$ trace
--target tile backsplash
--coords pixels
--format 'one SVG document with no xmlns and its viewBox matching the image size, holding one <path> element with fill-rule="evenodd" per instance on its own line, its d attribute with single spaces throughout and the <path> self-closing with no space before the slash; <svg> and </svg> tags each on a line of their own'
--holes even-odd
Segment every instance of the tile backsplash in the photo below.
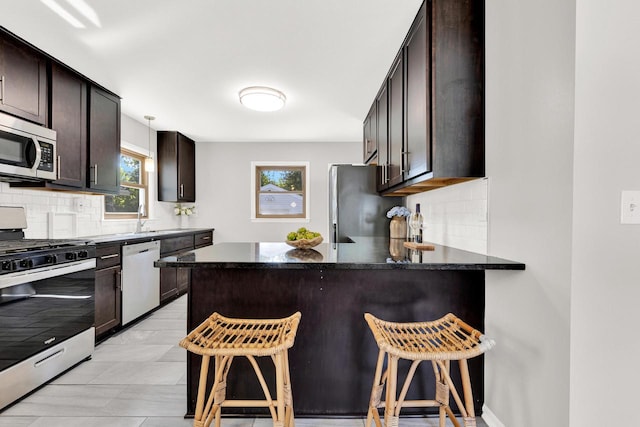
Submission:
<svg viewBox="0 0 640 427">
<path fill-rule="evenodd" d="M 103 220 L 103 196 L 57 191 L 49 191 L 15 188 L 11 188 L 8 183 L 0 182 L 0 206 L 19 206 L 25 208 L 27 219 L 27 228 L 24 233 L 26 238 L 68 238 L 106 234 L 134 232 L 136 223 L 136 219 L 120 220 Z M 152 203 L 151 210 L 151 218 L 145 224 L 145 229 L 166 229 L 179 227 L 179 219 L 173 215 L 173 205 L 166 203 Z"/>
<path fill-rule="evenodd" d="M 416 203 L 420 203 L 425 225 L 422 238 L 426 241 L 484 254 L 487 254 L 488 210 L 488 178 L 475 180 L 417 194 L 407 197 L 406 202 L 409 209 L 414 212 Z"/>
</svg>

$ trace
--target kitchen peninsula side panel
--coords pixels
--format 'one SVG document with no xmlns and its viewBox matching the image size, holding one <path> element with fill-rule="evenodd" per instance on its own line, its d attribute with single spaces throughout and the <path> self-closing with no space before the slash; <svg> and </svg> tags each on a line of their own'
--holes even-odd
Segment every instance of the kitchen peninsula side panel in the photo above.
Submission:
<svg viewBox="0 0 640 427">
<path fill-rule="evenodd" d="M 374 339 L 363 318 L 365 312 L 370 312 L 376 316 L 391 321 L 420 321 L 436 319 L 451 311 L 478 329 L 484 330 L 484 271 L 337 269 L 312 268 L 308 269 L 212 268 L 194 266 L 191 270 L 188 310 L 188 330 L 192 330 L 214 311 L 230 317 L 263 318 L 285 317 L 299 310 L 302 316 L 295 343 L 289 354 L 295 415 L 319 416 L 324 415 L 365 416 L 378 352 Z M 236 357 L 227 382 L 227 398 L 232 399 L 264 399 L 252 369 L 245 359 Z M 415 380 L 407 399 L 421 398 L 434 392 L 433 372 L 428 362 L 418 369 L 419 380 Z M 194 414 L 201 358 L 188 353 L 188 414 Z M 483 403 L 483 357 L 469 360 L 475 407 L 480 411 Z M 262 414 L 262 409 L 246 408 L 227 408 L 225 413 Z M 268 379 L 274 373 L 271 359 L 260 360 Z M 433 408 L 403 410 L 403 414 L 432 413 Z M 451 369 L 455 381 L 459 381 L 456 363 Z M 401 364 L 404 373 L 409 367 Z"/>
</svg>

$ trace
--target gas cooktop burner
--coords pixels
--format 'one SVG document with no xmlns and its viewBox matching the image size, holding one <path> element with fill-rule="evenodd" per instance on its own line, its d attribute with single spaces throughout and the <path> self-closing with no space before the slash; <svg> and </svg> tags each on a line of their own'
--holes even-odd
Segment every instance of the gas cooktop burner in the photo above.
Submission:
<svg viewBox="0 0 640 427">
<path fill-rule="evenodd" d="M 40 270 L 61 264 L 80 262 L 95 258 L 95 245 L 91 240 L 71 239 L 26 239 L 23 232 L 26 227 L 26 215 L 23 207 L 4 207 L 0 206 L 0 277 L 0 283 L 14 277 L 16 273 L 21 276 L 28 274 L 29 270 L 40 269 Z"/>
<path fill-rule="evenodd" d="M 47 249 L 61 248 L 68 247 L 83 246 L 87 244 L 87 241 L 80 240 L 60 239 L 17 239 L 15 240 L 0 240 L 0 255 Z"/>
</svg>

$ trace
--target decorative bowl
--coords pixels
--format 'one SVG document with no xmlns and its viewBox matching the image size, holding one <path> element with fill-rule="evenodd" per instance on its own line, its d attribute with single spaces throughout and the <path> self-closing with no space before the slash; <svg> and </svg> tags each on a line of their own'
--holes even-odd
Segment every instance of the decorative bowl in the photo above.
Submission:
<svg viewBox="0 0 640 427">
<path fill-rule="evenodd" d="M 291 241 L 287 240 L 285 243 L 295 248 L 300 249 L 309 249 L 316 246 L 322 242 L 324 237 L 319 236 L 312 239 L 302 239 Z"/>
</svg>

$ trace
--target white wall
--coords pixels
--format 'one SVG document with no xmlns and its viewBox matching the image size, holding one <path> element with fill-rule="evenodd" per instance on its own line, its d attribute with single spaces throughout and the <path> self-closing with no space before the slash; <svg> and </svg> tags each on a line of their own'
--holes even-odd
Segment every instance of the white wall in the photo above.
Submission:
<svg viewBox="0 0 640 427">
<path fill-rule="evenodd" d="M 215 227 L 214 238 L 216 243 L 227 241 L 284 241 L 288 232 L 303 226 L 311 230 L 321 232 L 324 237 L 328 237 L 328 165 L 332 163 L 357 163 L 362 161 L 362 142 L 327 143 L 301 142 L 265 143 L 236 142 L 196 143 L 196 201 L 197 215 L 189 219 L 190 224 L 199 227 Z M 251 161 L 310 161 L 310 221 L 302 223 L 289 221 L 259 222 L 251 220 Z"/>
<path fill-rule="evenodd" d="M 27 238 L 65 238 L 115 233 L 130 232 L 135 230 L 136 220 L 103 220 L 103 196 L 57 191 L 50 191 L 16 188 L 11 188 L 8 183 L 0 182 L 0 206 L 21 206 L 26 208 L 28 229 L 24 231 Z M 157 180 L 154 173 L 150 183 L 150 208 L 151 219 L 144 225 L 153 229 L 166 229 L 180 227 L 179 219 L 173 213 L 173 204 L 158 202 L 156 190 Z M 148 126 L 125 115 L 121 116 L 121 134 L 123 147 L 129 148 L 144 154 L 148 153 L 149 139 Z M 155 153 L 156 139 L 156 131 L 151 131 L 151 151 Z M 50 225 L 49 218 L 53 213 L 55 217 L 54 222 Z"/>
<path fill-rule="evenodd" d="M 640 225 L 620 225 L 620 190 L 640 190 L 640 143 L 638 135 L 640 88 L 640 31 L 639 27 L 640 3 L 630 0 L 603 2 L 592 0 L 577 0 L 577 11 L 574 200 L 573 276 L 571 294 L 571 426 L 597 426 L 636 425 L 635 412 L 638 396 L 640 349 L 637 330 L 640 320 L 638 305 L 640 301 Z"/>
<path fill-rule="evenodd" d="M 479 253 L 487 254 L 488 196 L 488 179 L 479 179 L 409 196 L 406 199 L 406 205 L 411 211 L 415 211 L 416 203 L 420 203 L 424 219 L 423 240 L 430 242 Z"/>
<path fill-rule="evenodd" d="M 486 333 L 496 339 L 498 345 L 486 355 L 485 404 L 505 426 L 524 427 L 534 426 L 565 427 L 569 425 L 570 298 L 571 282 L 573 126 L 574 112 L 575 1 L 544 0 L 536 2 L 521 0 L 486 1 L 486 168 L 489 179 L 489 227 L 488 248 L 490 254 L 526 263 L 525 272 L 486 272 Z"/>
</svg>

